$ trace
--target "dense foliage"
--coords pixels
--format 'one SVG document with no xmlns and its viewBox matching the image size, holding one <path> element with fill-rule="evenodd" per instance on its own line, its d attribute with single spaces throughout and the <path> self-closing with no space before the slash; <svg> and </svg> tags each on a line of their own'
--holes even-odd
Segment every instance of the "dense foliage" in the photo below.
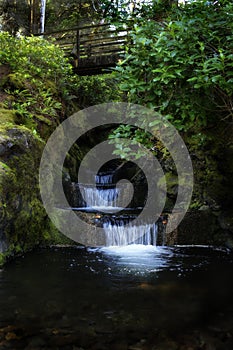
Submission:
<svg viewBox="0 0 233 350">
<path fill-rule="evenodd" d="M 74 75 L 69 61 L 58 47 L 52 43 L 37 37 L 24 37 L 16 38 L 7 33 L 3 32 L 0 35 L 0 65 L 3 65 L 9 69 L 9 73 L 6 78 L 2 80 L 0 87 L 8 96 L 4 103 L 6 108 L 16 110 L 20 123 L 26 125 L 37 133 L 37 124 L 41 122 L 49 125 L 56 124 L 60 120 L 81 108 L 111 100 L 116 100 L 120 98 L 120 94 L 115 87 L 115 81 L 109 75 L 105 76 L 81 77 Z"/>
<path fill-rule="evenodd" d="M 136 18 L 131 35 L 131 42 L 125 57 L 117 66 L 116 73 L 120 88 L 125 94 L 127 101 L 145 106 L 161 114 L 179 130 L 185 141 L 193 161 L 195 185 L 192 208 L 200 208 L 204 202 L 216 210 L 218 202 L 223 207 L 229 207 L 232 202 L 232 160 L 233 84 L 233 44 L 232 40 L 233 30 L 233 2 L 228 0 L 210 1 L 186 1 L 186 5 L 172 6 L 157 12 L 161 15 L 156 16 L 155 7 L 144 8 L 143 18 Z M 175 171 L 170 166 L 170 156 L 159 142 L 141 129 L 134 128 L 127 125 L 122 125 L 111 134 L 111 141 L 116 147 L 115 153 L 121 155 L 122 158 L 143 156 L 140 151 L 133 153 L 129 146 L 138 141 L 154 152 L 169 173 L 173 176 Z M 146 125 L 147 117 L 141 116 L 141 126 Z M 156 128 L 157 119 L 149 125 Z"/>
<path fill-rule="evenodd" d="M 9 74 L 1 83 L 1 87 L 8 96 L 5 102 L 5 107 L 16 110 L 21 117 L 21 122 L 32 128 L 37 128 L 34 124 L 35 120 L 39 118 L 41 120 L 48 123 L 54 118 L 64 113 L 64 108 L 62 108 L 62 99 L 66 93 L 68 84 L 68 80 L 71 73 L 72 68 L 68 63 L 61 50 L 56 46 L 42 39 L 33 37 L 24 37 L 16 38 L 11 36 L 7 33 L 2 32 L 0 35 L 0 63 L 9 69 Z"/>
<path fill-rule="evenodd" d="M 119 79 L 120 89 L 126 92 L 128 101 L 136 103 L 152 108 L 166 116 L 179 130 L 189 130 L 195 128 L 201 130 L 215 125 L 223 120 L 232 119 L 233 88 L 233 44 L 232 40 L 233 30 L 233 3 L 229 1 L 212 2 L 208 1 L 197 1 L 178 7 L 172 7 L 166 17 L 162 21 L 148 20 L 135 23 L 132 33 L 133 46 L 129 47 L 126 57 L 117 67 L 117 75 Z"/>
</svg>

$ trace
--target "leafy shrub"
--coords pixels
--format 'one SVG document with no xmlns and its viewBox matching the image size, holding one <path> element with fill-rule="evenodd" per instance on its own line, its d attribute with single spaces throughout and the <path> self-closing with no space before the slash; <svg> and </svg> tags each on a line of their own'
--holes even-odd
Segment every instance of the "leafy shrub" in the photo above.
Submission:
<svg viewBox="0 0 233 350">
<path fill-rule="evenodd" d="M 69 59 L 65 57 L 63 52 L 59 47 L 48 41 L 37 37 L 13 37 L 7 33 L 3 32 L 0 35 L 0 64 L 6 65 L 10 66 L 11 73 L 7 81 L 4 85 L 5 92 L 13 96 L 13 101 L 9 100 L 8 107 L 16 110 L 24 119 L 23 123 L 25 123 L 29 126 L 35 127 L 35 125 L 25 122 L 25 118 L 29 120 L 36 118 L 42 120 L 43 116 L 49 119 L 70 114 L 77 111 L 77 108 L 84 108 L 92 105 L 110 101 L 115 101 L 119 100 L 121 95 L 114 79 L 109 74 L 98 76 L 87 76 L 81 77 L 74 74 Z"/>
<path fill-rule="evenodd" d="M 64 79 L 65 76 L 70 74 L 72 67 L 68 63 L 68 59 L 64 57 L 62 50 L 57 46 L 39 37 L 12 37 L 8 32 L 0 32 L 0 64 L 9 64 L 13 71 L 22 74 L 22 78 L 31 78 L 45 80 L 43 81 L 50 80 L 56 83 L 60 79 Z"/>
<path fill-rule="evenodd" d="M 232 106 L 233 84 L 233 44 L 232 40 L 233 30 L 233 2 L 223 0 L 218 2 L 204 1 L 195 1 L 180 7 L 174 7 L 166 19 L 161 22 L 150 20 L 135 24 L 132 34 L 133 46 L 129 48 L 126 58 L 117 66 L 117 74 L 120 84 L 120 89 L 127 93 L 129 101 L 150 107 L 166 115 L 179 130 L 188 130 L 194 127 L 203 128 L 213 126 L 221 120 L 233 118 Z"/>
<path fill-rule="evenodd" d="M 118 88 L 118 84 L 114 76 L 110 74 L 104 74 L 106 75 L 84 76 L 72 76 L 72 83 L 70 87 L 72 89 L 73 93 L 77 98 L 77 103 L 80 108 L 86 108 L 86 107 L 107 102 L 114 102 L 122 100 L 122 92 Z"/>
<path fill-rule="evenodd" d="M 11 98 L 5 102 L 6 107 L 16 110 L 19 116 L 19 122 L 25 124 L 36 132 L 37 124 L 38 120 L 50 125 L 52 120 L 55 124 L 55 119 L 64 114 L 62 101 L 67 92 L 67 88 L 72 71 L 72 67 L 68 62 L 68 60 L 58 46 L 43 39 L 35 37 L 12 37 L 9 33 L 0 32 L 0 64 L 10 66 L 10 73 L 7 80 L 3 83 L 3 89 Z"/>
</svg>

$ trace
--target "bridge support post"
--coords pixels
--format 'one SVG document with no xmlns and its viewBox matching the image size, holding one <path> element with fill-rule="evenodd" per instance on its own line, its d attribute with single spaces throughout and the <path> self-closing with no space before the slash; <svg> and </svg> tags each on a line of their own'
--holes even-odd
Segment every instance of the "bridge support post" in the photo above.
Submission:
<svg viewBox="0 0 233 350">
<path fill-rule="evenodd" d="M 80 57 L 80 31 L 78 28 L 76 37 L 77 51 L 77 59 L 79 63 Z"/>
</svg>

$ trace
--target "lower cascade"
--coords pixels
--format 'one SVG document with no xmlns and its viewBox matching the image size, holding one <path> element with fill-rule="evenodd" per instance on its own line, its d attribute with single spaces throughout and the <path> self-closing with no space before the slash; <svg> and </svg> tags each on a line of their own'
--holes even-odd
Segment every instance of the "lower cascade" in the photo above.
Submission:
<svg viewBox="0 0 233 350">
<path fill-rule="evenodd" d="M 110 219 L 102 225 L 105 231 L 106 237 L 106 242 L 109 247 L 109 245 L 124 246 L 132 243 L 136 244 L 151 245 L 156 245 L 157 239 L 158 228 L 157 224 L 142 224 L 136 225 L 130 222 L 127 225 L 123 220 L 119 220 L 112 223 Z"/>
<path fill-rule="evenodd" d="M 95 216 L 99 218 L 97 224 L 104 228 L 106 240 L 106 246 L 125 246 L 130 244 L 151 245 L 156 246 L 159 240 L 159 245 L 164 245 L 164 234 L 160 232 L 163 225 L 149 221 L 143 220 L 137 220 L 137 214 L 143 208 L 129 208 L 119 207 L 118 204 L 124 202 L 124 196 L 127 196 L 127 186 L 122 189 L 117 188 L 112 181 L 113 176 L 111 174 L 107 174 L 102 173 L 95 177 L 96 186 L 88 184 L 75 184 L 75 188 L 79 194 L 76 193 L 75 198 L 75 209 L 85 212 L 99 214 Z"/>
</svg>

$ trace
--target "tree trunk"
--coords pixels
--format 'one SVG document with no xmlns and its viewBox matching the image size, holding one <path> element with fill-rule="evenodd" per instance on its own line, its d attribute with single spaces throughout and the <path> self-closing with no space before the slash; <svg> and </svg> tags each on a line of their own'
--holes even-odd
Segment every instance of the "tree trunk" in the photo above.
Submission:
<svg viewBox="0 0 233 350">
<path fill-rule="evenodd" d="M 40 31 L 40 0 L 29 0 L 30 12 L 30 30 L 31 34 L 38 34 Z"/>
</svg>

